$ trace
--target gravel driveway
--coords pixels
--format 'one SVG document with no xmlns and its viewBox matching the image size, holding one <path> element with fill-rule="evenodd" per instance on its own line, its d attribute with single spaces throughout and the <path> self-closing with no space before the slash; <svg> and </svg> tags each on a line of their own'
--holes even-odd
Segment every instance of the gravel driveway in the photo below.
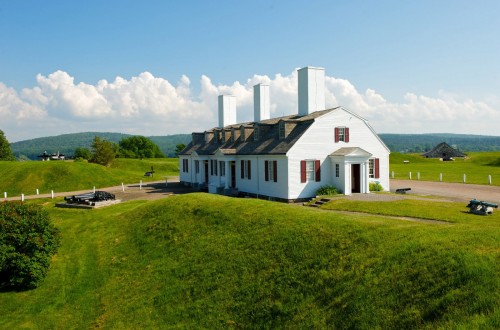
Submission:
<svg viewBox="0 0 500 330">
<path fill-rule="evenodd" d="M 436 182 L 426 181 L 402 180 L 390 179 L 390 189 L 393 193 L 397 188 L 411 188 L 410 194 L 427 195 L 443 197 L 450 200 L 456 201 L 467 202 L 474 198 L 478 200 L 486 201 L 497 204 L 500 204 L 500 187 L 498 186 L 483 185 L 458 183 Z"/>
</svg>

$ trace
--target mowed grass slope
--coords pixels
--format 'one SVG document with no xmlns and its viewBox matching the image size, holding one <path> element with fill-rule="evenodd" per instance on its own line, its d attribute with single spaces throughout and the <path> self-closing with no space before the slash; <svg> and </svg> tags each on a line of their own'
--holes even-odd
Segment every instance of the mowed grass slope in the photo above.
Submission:
<svg viewBox="0 0 500 330">
<path fill-rule="evenodd" d="M 412 172 L 412 180 L 417 180 L 417 173 L 420 172 L 420 180 L 427 181 L 439 181 L 441 172 L 443 182 L 463 182 L 463 175 L 466 174 L 466 183 L 481 184 L 489 184 L 487 176 L 492 175 L 492 185 L 500 186 L 500 152 L 473 152 L 467 153 L 468 157 L 464 159 L 458 158 L 453 161 L 447 161 L 443 162 L 438 159 L 427 159 L 417 154 L 412 154 L 390 153 L 390 172 L 394 172 L 394 179 L 409 179 L 409 172 Z M 403 163 L 406 159 L 410 163 Z"/>
<path fill-rule="evenodd" d="M 114 186 L 124 183 L 137 183 L 141 181 L 163 180 L 165 176 L 178 176 L 178 159 L 146 159 L 142 160 L 132 159 L 116 159 L 110 167 L 105 167 L 100 165 L 83 162 L 61 161 L 55 161 L 43 162 L 39 161 L 27 162 L 12 162 L 0 161 L 0 194 L 7 192 L 9 196 L 19 195 L 22 193 L 33 196 L 38 188 L 40 194 L 46 194 L 52 191 L 60 192 L 81 190 Z M 155 172 L 155 177 L 144 177 L 144 173 L 151 170 L 152 165 Z"/>
<path fill-rule="evenodd" d="M 0 328 L 86 328 L 95 327 L 136 329 L 141 328 L 355 328 L 362 329 L 385 328 L 480 328 L 491 329 L 500 327 L 500 267 L 499 212 L 490 217 L 477 217 L 446 224 L 431 224 L 391 219 L 377 215 L 347 214 L 251 199 L 237 199 L 205 194 L 191 194 L 148 202 L 131 202 L 91 211 L 48 208 L 62 234 L 63 241 L 46 280 L 38 289 L 26 292 L 0 292 Z M 445 220 L 462 211 L 462 206 L 455 205 L 442 211 Z"/>
</svg>

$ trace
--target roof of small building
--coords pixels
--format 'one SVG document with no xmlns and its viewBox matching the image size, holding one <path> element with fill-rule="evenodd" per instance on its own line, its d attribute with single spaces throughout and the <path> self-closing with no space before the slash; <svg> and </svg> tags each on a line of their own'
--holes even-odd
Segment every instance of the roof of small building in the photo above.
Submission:
<svg viewBox="0 0 500 330">
<path fill-rule="evenodd" d="M 448 159 L 452 157 L 466 157 L 467 155 L 455 149 L 446 143 L 442 142 L 435 147 L 430 151 L 427 152 L 421 155 L 427 158 L 448 158 Z"/>
</svg>

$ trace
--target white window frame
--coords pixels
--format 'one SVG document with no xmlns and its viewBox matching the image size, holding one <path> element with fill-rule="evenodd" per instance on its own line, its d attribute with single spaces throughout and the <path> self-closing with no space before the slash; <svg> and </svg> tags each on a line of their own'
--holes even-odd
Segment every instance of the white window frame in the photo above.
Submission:
<svg viewBox="0 0 500 330">
<path fill-rule="evenodd" d="M 374 158 L 370 158 L 369 161 L 369 178 L 375 178 L 375 160 Z"/>
<path fill-rule="evenodd" d="M 306 173 L 306 182 L 314 182 L 316 181 L 316 177 L 315 160 L 305 160 L 306 164 L 306 169 L 305 167 Z"/>
<path fill-rule="evenodd" d="M 345 142 L 345 128 L 347 127 L 338 127 L 338 138 L 339 142 Z"/>
</svg>

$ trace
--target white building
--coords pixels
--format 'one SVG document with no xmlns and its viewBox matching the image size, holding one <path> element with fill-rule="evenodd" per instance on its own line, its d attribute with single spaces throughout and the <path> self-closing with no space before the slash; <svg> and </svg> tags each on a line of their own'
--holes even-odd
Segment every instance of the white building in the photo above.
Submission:
<svg viewBox="0 0 500 330">
<path fill-rule="evenodd" d="M 333 185 L 344 194 L 359 193 L 369 193 L 369 182 L 379 182 L 385 191 L 389 191 L 389 150 L 364 118 L 343 107 L 325 109 L 324 68 L 305 67 L 299 70 L 298 114 L 275 118 L 270 118 L 270 106 L 269 85 L 261 84 L 254 86 L 255 122 L 236 123 L 236 102 L 233 96 L 219 96 L 219 127 L 200 133 L 192 133 L 192 141 L 180 154 L 180 181 L 199 189 L 207 189 L 212 193 L 237 194 L 287 201 L 307 200 L 315 196 L 318 189 L 326 185 Z"/>
</svg>

